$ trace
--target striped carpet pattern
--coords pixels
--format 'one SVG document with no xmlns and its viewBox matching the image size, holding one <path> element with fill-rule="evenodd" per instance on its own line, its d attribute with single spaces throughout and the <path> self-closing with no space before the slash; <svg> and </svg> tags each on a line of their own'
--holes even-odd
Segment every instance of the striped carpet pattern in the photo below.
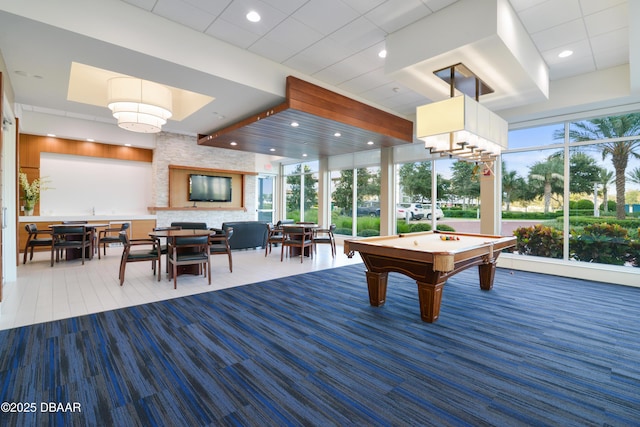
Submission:
<svg viewBox="0 0 640 427">
<path fill-rule="evenodd" d="M 369 306 L 363 265 L 353 265 L 81 317 L 0 331 L 0 401 L 13 403 L 11 408 L 4 404 L 0 419 L 1 426 L 84 425 L 139 426 L 466 426 L 640 426 L 640 289 L 498 269 L 493 291 L 480 291 L 476 268 L 454 275 L 445 286 L 440 319 L 433 325 L 420 321 L 416 283 L 402 275 L 390 274 L 386 305 L 377 308 Z M 32 412 L 10 412 L 27 409 L 36 407 Z"/>
</svg>

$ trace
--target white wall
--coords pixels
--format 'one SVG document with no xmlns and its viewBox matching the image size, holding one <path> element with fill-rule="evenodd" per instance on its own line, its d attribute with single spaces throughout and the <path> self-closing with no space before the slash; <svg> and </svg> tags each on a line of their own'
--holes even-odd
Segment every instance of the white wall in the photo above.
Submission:
<svg viewBox="0 0 640 427">
<path fill-rule="evenodd" d="M 50 189 L 41 192 L 40 216 L 110 215 L 114 214 L 127 215 L 148 215 L 148 207 L 152 205 L 152 163 L 47 153 L 41 153 L 40 166 L 40 175 L 48 180 Z"/>
</svg>

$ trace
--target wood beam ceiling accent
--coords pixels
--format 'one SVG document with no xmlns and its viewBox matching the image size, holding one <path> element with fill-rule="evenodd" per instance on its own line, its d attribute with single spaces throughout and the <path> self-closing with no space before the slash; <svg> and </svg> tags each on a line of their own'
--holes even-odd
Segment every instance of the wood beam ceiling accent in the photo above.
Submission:
<svg viewBox="0 0 640 427">
<path fill-rule="evenodd" d="M 413 143 L 413 122 L 296 78 L 290 75 L 286 81 L 286 99 L 283 103 L 207 135 L 198 135 L 198 144 L 214 147 L 301 159 L 305 157 L 318 158 L 404 144 Z M 294 122 L 299 123 L 297 127 L 290 126 Z M 374 145 L 367 145 L 370 140 Z"/>
</svg>

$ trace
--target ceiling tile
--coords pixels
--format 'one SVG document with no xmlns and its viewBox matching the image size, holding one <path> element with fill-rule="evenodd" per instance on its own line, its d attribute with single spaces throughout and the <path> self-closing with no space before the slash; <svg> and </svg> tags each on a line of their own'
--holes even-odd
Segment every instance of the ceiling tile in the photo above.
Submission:
<svg viewBox="0 0 640 427">
<path fill-rule="evenodd" d="M 383 43 L 386 35 L 383 30 L 371 23 L 368 19 L 361 17 L 346 25 L 329 36 L 332 39 L 344 45 L 347 50 L 357 52 L 370 47 L 374 44 L 379 43 Z"/>
<path fill-rule="evenodd" d="M 288 15 L 292 14 L 294 12 L 305 4 L 309 0 L 262 0 L 262 2 L 269 5 L 274 8 L 279 10 L 284 13 Z M 212 0 L 201 0 L 210 2 Z"/>
<path fill-rule="evenodd" d="M 278 45 L 285 46 L 292 52 L 289 56 L 283 60 L 299 52 L 315 43 L 325 37 L 320 33 L 293 18 L 287 18 L 268 33 L 263 38 L 265 42 L 272 43 Z"/>
<path fill-rule="evenodd" d="M 248 49 L 251 52 L 269 59 L 276 62 L 282 63 L 294 55 L 297 51 L 292 49 L 291 47 L 269 41 L 265 38 L 261 38 L 251 45 Z"/>
<path fill-rule="evenodd" d="M 369 11 L 375 8 L 387 0 L 343 0 L 343 2 L 361 14 L 365 14 Z"/>
<path fill-rule="evenodd" d="M 279 10 L 265 3 L 258 0 L 235 0 L 220 14 L 220 18 L 232 23 L 236 26 L 248 32 L 251 32 L 262 36 L 271 30 L 286 18 L 287 15 Z M 257 11 L 261 17 L 260 21 L 255 23 L 248 21 L 246 18 L 247 13 L 253 10 Z"/>
<path fill-rule="evenodd" d="M 153 8 L 156 3 L 156 0 L 121 0 L 124 2 L 140 8 L 144 9 L 148 11 L 152 11 Z"/>
<path fill-rule="evenodd" d="M 159 0 L 153 10 L 157 14 L 171 20 L 196 30 L 202 32 L 207 28 L 216 17 L 217 16 L 206 11 L 198 8 L 184 1 L 176 0 Z"/>
<path fill-rule="evenodd" d="M 590 39 L 597 68 L 602 69 L 620 65 L 628 62 L 629 42 L 629 37 L 628 28 L 618 30 L 609 32 Z"/>
<path fill-rule="evenodd" d="M 432 13 L 420 0 L 389 0 L 364 15 L 376 25 L 388 33 L 394 32 Z"/>
<path fill-rule="evenodd" d="M 577 19 L 572 21 L 541 31 L 532 35 L 532 39 L 540 51 L 545 51 L 556 48 L 588 38 L 583 19 Z"/>
<path fill-rule="evenodd" d="M 560 65 L 572 63 L 582 59 L 584 57 L 590 57 L 592 53 L 589 41 L 585 39 L 583 40 L 561 46 L 542 52 L 543 57 L 545 61 L 550 67 Z M 565 58 L 559 58 L 558 55 L 562 50 L 570 50 L 574 52 L 574 54 Z"/>
<path fill-rule="evenodd" d="M 223 19 L 216 19 L 216 21 L 204 32 L 220 40 L 225 41 L 236 46 L 246 49 L 257 41 L 262 36 L 246 30 L 234 24 Z"/>
<path fill-rule="evenodd" d="M 571 60 L 563 62 L 557 62 L 551 67 L 549 72 L 551 80 L 556 80 L 574 76 L 585 73 L 596 71 L 596 67 L 592 55 L 578 56 L 572 55 Z"/>
<path fill-rule="evenodd" d="M 384 73 L 384 66 L 381 67 L 368 72 L 340 84 L 340 88 L 359 95 L 383 85 L 392 83 L 394 81 Z"/>
<path fill-rule="evenodd" d="M 531 33 L 536 33 L 573 20 L 581 18 L 581 12 L 578 0 L 564 0 L 560 1 L 554 0 L 548 0 L 547 2 L 538 4 L 530 8 L 523 10 L 519 15 L 524 26 Z M 549 14 L 549 10 L 553 10 L 553 13 Z"/>
<path fill-rule="evenodd" d="M 362 51 L 339 62 L 315 74 L 315 76 L 323 80 L 326 79 L 333 84 L 338 85 L 355 77 L 366 73 L 372 68 L 379 64 L 379 58 L 377 54 L 376 48 L 371 48 Z"/>
<path fill-rule="evenodd" d="M 181 0 L 185 3 L 187 3 L 196 8 L 205 11 L 210 14 L 217 16 L 221 13 L 230 5 L 233 0 L 220 0 L 213 2 L 209 0 Z M 158 0 L 158 3 L 160 3 L 165 0 Z"/>
<path fill-rule="evenodd" d="M 513 8 L 516 12 L 522 12 L 522 11 L 538 5 L 539 4 L 544 3 L 549 0 L 509 0 Z"/>
<path fill-rule="evenodd" d="M 359 16 L 357 12 L 340 0 L 309 0 L 309 2 L 295 12 L 292 16 L 300 21 L 325 35 L 330 34 L 354 20 Z"/>
<path fill-rule="evenodd" d="M 350 53 L 344 47 L 341 43 L 327 37 L 318 41 L 312 45 L 302 53 L 298 54 L 283 63 L 298 70 L 297 65 L 306 64 L 305 70 L 313 67 L 314 71 L 308 73 L 312 75 L 325 68 L 341 61 L 348 57 Z"/>
<path fill-rule="evenodd" d="M 584 15 L 587 16 L 600 11 L 622 4 L 626 4 L 629 0 L 580 0 L 581 8 Z"/>
<path fill-rule="evenodd" d="M 585 22 L 588 34 L 593 37 L 612 31 L 621 29 L 628 26 L 628 8 L 626 3 L 590 15 L 585 17 Z"/>
<path fill-rule="evenodd" d="M 423 3 L 428 7 L 430 11 L 435 13 L 436 12 L 456 2 L 458 0 L 422 0 Z"/>
</svg>

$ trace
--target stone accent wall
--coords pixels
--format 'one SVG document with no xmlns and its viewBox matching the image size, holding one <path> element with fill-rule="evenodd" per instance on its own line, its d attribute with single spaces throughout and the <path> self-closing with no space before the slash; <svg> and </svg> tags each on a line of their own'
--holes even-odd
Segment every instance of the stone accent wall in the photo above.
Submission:
<svg viewBox="0 0 640 427">
<path fill-rule="evenodd" d="M 183 135 L 161 132 L 156 137 L 156 148 L 154 152 L 152 167 L 153 175 L 153 192 L 152 196 L 153 206 L 160 207 L 169 207 L 169 165 L 175 165 L 250 172 L 256 172 L 256 155 L 252 153 L 201 146 L 197 145 L 197 138 L 193 136 Z M 245 190 L 244 194 L 246 211 L 202 211 L 198 210 L 190 211 L 181 210 L 175 211 L 160 211 L 156 212 L 157 220 L 157 226 L 168 226 L 171 222 L 178 221 L 206 222 L 209 227 L 220 227 L 223 222 L 230 221 L 257 220 L 256 205 L 257 177 L 252 176 L 246 176 L 245 181 Z"/>
</svg>

